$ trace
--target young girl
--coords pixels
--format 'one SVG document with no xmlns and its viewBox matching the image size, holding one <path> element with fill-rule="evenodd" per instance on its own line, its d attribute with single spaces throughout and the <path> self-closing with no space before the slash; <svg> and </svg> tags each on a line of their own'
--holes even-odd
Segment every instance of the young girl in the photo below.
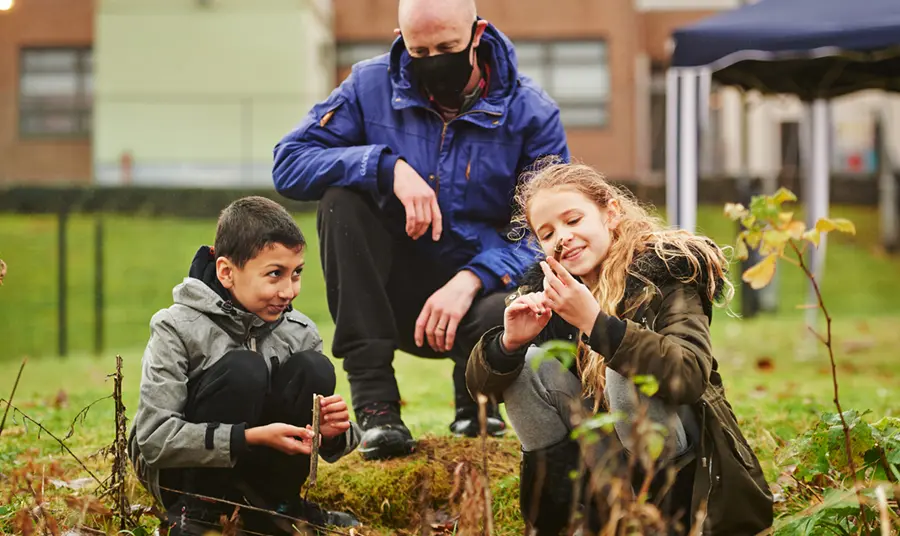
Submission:
<svg viewBox="0 0 900 536">
<path fill-rule="evenodd" d="M 548 258 L 531 269 L 517 292 L 508 298 L 503 326 L 487 332 L 473 351 L 467 370 L 467 384 L 473 395 L 483 393 L 505 403 L 511 424 L 523 445 L 519 502 L 523 516 L 539 535 L 557 534 L 566 527 L 575 497 L 570 473 L 578 468 L 582 450 L 571 435 L 581 411 L 621 411 L 629 418 L 615 425 L 615 441 L 596 444 L 587 468 L 618 450 L 624 467 L 638 455 L 630 425 L 639 414 L 668 429 L 668 446 L 654 471 L 676 473 L 671 485 L 653 484 L 664 514 L 681 522 L 669 526 L 677 533 L 684 533 L 700 516 L 703 535 L 753 535 L 773 524 L 772 497 L 757 459 L 743 436 L 728 402 L 712 351 L 709 330 L 713 304 L 728 300 L 734 292 L 725 275 L 727 259 L 713 241 L 679 230 L 669 229 L 588 166 L 548 162 L 522 183 L 516 195 L 521 217 Z M 578 343 L 576 362 L 567 370 L 556 359 L 530 365 L 540 354 L 535 347 L 553 338 Z M 587 530 L 599 530 L 605 508 L 593 497 L 576 505 L 591 520 Z M 653 375 L 659 388 L 651 398 L 638 394 L 631 379 L 637 375 Z"/>
</svg>

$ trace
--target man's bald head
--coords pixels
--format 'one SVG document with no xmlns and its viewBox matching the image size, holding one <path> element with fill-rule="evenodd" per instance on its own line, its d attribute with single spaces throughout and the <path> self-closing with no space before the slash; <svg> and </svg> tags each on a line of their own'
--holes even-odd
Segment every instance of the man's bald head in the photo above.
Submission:
<svg viewBox="0 0 900 536">
<path fill-rule="evenodd" d="M 472 27 L 477 15 L 475 0 L 400 0 L 398 12 L 399 28 L 407 48 L 412 56 L 419 57 L 459 51 L 466 47 L 472 37 Z M 486 22 L 481 21 L 472 47 L 477 47 Z"/>
</svg>

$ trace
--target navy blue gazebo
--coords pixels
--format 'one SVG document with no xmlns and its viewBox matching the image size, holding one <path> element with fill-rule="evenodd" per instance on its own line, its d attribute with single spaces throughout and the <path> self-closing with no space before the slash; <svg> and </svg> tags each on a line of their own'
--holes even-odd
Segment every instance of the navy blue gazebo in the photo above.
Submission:
<svg viewBox="0 0 900 536">
<path fill-rule="evenodd" d="M 675 45 L 667 78 L 667 207 L 670 223 L 693 231 L 696 224 L 699 130 L 705 127 L 711 81 L 768 94 L 793 94 L 802 99 L 808 111 L 806 145 L 810 150 L 805 196 L 809 221 L 827 215 L 829 201 L 828 136 L 828 99 L 865 89 L 878 89 L 900 92 L 900 0 L 761 0 L 735 10 L 721 13 L 675 31 L 673 37 Z M 814 265 L 820 269 L 824 256 L 824 242 L 817 252 Z"/>
</svg>

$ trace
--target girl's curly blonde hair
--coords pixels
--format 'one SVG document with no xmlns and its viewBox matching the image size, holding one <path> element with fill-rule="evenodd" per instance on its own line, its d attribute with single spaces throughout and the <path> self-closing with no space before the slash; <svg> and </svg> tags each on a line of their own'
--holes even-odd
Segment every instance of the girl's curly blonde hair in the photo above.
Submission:
<svg viewBox="0 0 900 536">
<path fill-rule="evenodd" d="M 728 261 L 722 250 L 711 241 L 686 231 L 667 227 L 661 218 L 640 205 L 628 192 L 609 183 L 602 174 L 589 166 L 576 163 L 564 163 L 554 156 L 538 162 L 533 171 L 527 173 L 517 187 L 515 198 L 516 210 L 513 220 L 517 227 L 533 238 L 529 207 L 536 194 L 546 190 L 563 188 L 573 190 L 593 201 L 602 209 L 613 211 L 618 219 L 618 225 L 611 229 L 611 241 L 607 256 L 600 267 L 596 283 L 591 290 L 602 311 L 610 316 L 628 317 L 660 291 L 655 284 L 636 270 L 633 261 L 642 253 L 652 249 L 669 268 L 671 261 L 681 258 L 687 260 L 691 270 L 688 276 L 678 279 L 687 284 L 704 281 L 709 299 L 715 304 L 717 293 L 726 304 L 734 296 L 734 288 L 725 274 Z M 578 367 L 586 396 L 595 396 L 598 403 L 605 384 L 604 357 L 594 352 L 583 342 L 579 342 L 577 356 Z M 628 274 L 643 282 L 645 291 L 623 303 Z"/>
</svg>

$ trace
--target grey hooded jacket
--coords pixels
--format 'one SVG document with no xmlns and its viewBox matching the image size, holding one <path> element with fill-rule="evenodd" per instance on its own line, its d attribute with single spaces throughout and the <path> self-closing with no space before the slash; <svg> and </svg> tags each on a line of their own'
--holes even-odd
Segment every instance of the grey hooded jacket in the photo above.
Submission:
<svg viewBox="0 0 900 536">
<path fill-rule="evenodd" d="M 322 340 L 314 323 L 306 316 L 294 310 L 286 311 L 278 322 L 266 323 L 257 316 L 234 307 L 200 279 L 188 277 L 173 289 L 174 305 L 155 313 L 150 322 L 150 337 L 143 356 L 139 403 L 129 436 L 128 448 L 130 457 L 139 478 L 153 495 L 162 503 L 159 485 L 159 469 L 189 467 L 233 467 L 237 460 L 232 452 L 233 434 L 243 440 L 244 425 L 221 424 L 214 430 L 213 449 L 205 448 L 206 423 L 191 423 L 184 420 L 183 408 L 187 398 L 189 380 L 198 376 L 229 351 L 243 349 L 257 351 L 266 356 L 277 356 L 283 361 L 296 352 L 307 350 L 322 351 Z M 319 456 L 331 463 L 353 451 L 359 443 L 360 430 L 354 422 L 346 433 L 346 447 L 340 452 L 326 454 L 322 451 Z M 271 374 L 271 362 L 264 360 Z"/>
</svg>

